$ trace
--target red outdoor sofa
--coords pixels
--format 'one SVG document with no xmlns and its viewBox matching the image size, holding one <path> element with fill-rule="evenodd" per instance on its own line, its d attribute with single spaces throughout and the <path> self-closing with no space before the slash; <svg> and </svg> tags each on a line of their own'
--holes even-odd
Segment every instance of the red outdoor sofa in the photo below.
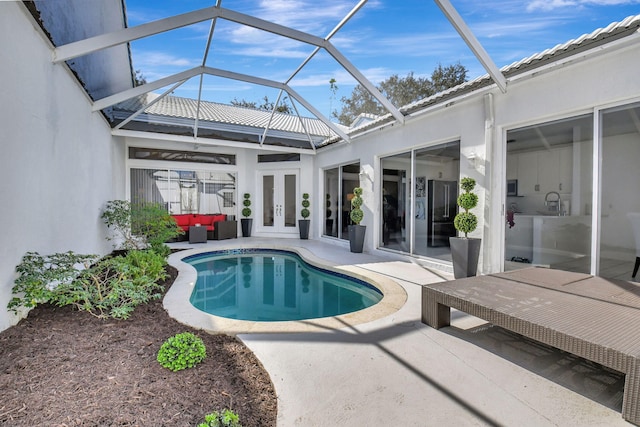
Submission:
<svg viewBox="0 0 640 427">
<path fill-rule="evenodd" d="M 227 221 L 227 216 L 224 214 L 172 214 L 171 216 L 174 218 L 177 224 L 185 233 L 184 237 L 188 238 L 189 227 L 194 226 L 201 226 L 206 227 L 207 233 L 207 239 L 212 240 L 219 240 L 237 237 L 237 223 L 234 221 Z"/>
</svg>

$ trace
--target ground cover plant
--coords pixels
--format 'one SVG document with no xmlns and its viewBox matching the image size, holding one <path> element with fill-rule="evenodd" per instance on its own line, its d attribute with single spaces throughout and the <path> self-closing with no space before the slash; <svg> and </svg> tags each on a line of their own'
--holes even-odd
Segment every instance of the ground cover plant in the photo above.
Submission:
<svg viewBox="0 0 640 427">
<path fill-rule="evenodd" d="M 224 335 L 213 335 L 190 329 L 170 318 L 162 306 L 161 300 L 153 300 L 137 307 L 127 320 L 101 319 L 69 306 L 59 307 L 49 304 L 38 305 L 19 324 L 0 333 L 0 425 L 13 426 L 196 426 L 204 421 L 206 415 L 228 408 L 238 415 L 242 426 L 275 426 L 277 413 L 276 397 L 270 378 L 254 355 L 236 338 Z M 208 356 L 194 368 L 174 372 L 162 367 L 155 359 L 163 342 L 169 337 L 189 331 L 203 340 Z M 175 270 L 169 267 L 170 276 L 161 282 L 163 289 L 173 281 Z"/>
</svg>

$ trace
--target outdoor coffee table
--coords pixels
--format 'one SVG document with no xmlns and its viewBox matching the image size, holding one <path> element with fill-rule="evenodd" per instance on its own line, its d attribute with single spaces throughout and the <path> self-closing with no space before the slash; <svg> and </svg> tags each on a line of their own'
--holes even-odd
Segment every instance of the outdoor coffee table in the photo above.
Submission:
<svg viewBox="0 0 640 427">
<path fill-rule="evenodd" d="M 202 226 L 189 226 L 189 243 L 207 243 L 207 232 L 206 227 Z"/>
</svg>

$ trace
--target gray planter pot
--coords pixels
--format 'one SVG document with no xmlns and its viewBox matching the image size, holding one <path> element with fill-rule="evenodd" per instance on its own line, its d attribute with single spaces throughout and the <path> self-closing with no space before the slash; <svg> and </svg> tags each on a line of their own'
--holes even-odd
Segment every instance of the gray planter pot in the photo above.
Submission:
<svg viewBox="0 0 640 427">
<path fill-rule="evenodd" d="M 252 222 L 252 218 L 242 218 L 241 221 L 242 236 L 245 237 L 251 237 Z"/>
<path fill-rule="evenodd" d="M 476 276 L 481 244 L 481 239 L 473 238 L 449 237 L 454 271 L 454 276 L 456 279 Z"/>
<path fill-rule="evenodd" d="M 308 239 L 309 235 L 310 224 L 310 220 L 306 219 L 302 219 L 298 221 L 299 227 L 300 239 Z"/>
<path fill-rule="evenodd" d="M 358 225 L 348 225 L 348 232 L 350 244 L 350 251 L 354 253 L 363 253 L 363 248 L 366 229 L 366 226 Z"/>
</svg>

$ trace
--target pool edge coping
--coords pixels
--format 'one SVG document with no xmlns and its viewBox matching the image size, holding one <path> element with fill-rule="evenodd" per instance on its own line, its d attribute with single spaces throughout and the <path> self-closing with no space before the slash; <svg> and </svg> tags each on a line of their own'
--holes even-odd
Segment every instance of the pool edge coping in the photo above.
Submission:
<svg viewBox="0 0 640 427">
<path fill-rule="evenodd" d="M 404 288 L 394 280 L 382 274 L 370 271 L 354 265 L 339 265 L 317 256 L 307 249 L 300 247 L 278 244 L 250 243 L 252 244 L 232 243 L 221 248 L 214 249 L 210 247 L 184 250 L 171 254 L 167 262 L 178 270 L 178 275 L 163 299 L 163 306 L 170 316 L 182 324 L 211 333 L 224 333 L 229 335 L 273 333 L 295 333 L 329 331 L 344 328 L 374 321 L 395 313 L 406 303 L 408 297 Z M 372 284 L 383 293 L 383 298 L 375 305 L 358 311 L 337 316 L 296 321 L 261 322 L 229 319 L 206 313 L 194 307 L 189 301 L 197 276 L 195 268 L 181 260 L 189 256 L 220 250 L 249 249 L 255 248 L 288 251 L 295 253 L 308 263 L 327 270 L 349 275 Z"/>
</svg>

